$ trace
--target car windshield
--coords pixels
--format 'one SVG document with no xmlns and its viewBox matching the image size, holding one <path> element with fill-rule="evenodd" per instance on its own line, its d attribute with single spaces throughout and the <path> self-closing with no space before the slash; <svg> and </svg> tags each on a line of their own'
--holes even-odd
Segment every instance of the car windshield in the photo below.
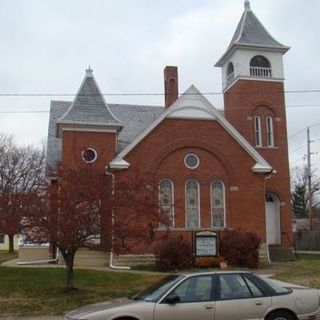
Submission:
<svg viewBox="0 0 320 320">
<path fill-rule="evenodd" d="M 276 293 L 281 294 L 289 293 L 291 290 L 284 287 L 279 284 L 278 284 L 276 280 L 274 280 L 267 278 L 263 278 L 263 279 L 272 289 L 276 291 Z"/>
<path fill-rule="evenodd" d="M 179 275 L 170 275 L 164 278 L 163 278 L 158 282 L 154 284 L 142 292 L 134 296 L 132 299 L 137 300 L 142 300 L 150 302 L 155 302 L 162 297 L 164 293 L 165 293 L 175 284 L 183 277 Z"/>
</svg>

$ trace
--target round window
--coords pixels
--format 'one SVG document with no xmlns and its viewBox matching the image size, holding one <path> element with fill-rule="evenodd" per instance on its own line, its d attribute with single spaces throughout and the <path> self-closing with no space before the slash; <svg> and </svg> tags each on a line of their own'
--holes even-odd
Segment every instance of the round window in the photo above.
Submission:
<svg viewBox="0 0 320 320">
<path fill-rule="evenodd" d="M 199 165 L 199 159 L 197 155 L 193 154 L 187 154 L 184 159 L 184 162 L 187 167 L 191 169 L 194 169 L 198 167 Z"/>
<path fill-rule="evenodd" d="M 90 148 L 85 149 L 82 153 L 82 158 L 85 162 L 90 163 L 94 162 L 97 158 L 97 153 L 94 149 Z"/>
</svg>

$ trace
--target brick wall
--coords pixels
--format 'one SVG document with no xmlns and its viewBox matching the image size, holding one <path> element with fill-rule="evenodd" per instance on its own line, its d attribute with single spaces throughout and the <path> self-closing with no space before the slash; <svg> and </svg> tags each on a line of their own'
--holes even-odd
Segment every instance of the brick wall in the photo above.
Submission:
<svg viewBox="0 0 320 320">
<path fill-rule="evenodd" d="M 98 168 L 101 168 L 102 172 L 104 172 L 104 168 L 106 164 L 110 162 L 114 158 L 116 151 L 116 133 L 92 132 L 70 131 L 63 131 L 62 156 L 62 165 L 74 166 L 83 165 L 82 152 L 87 148 L 92 148 L 96 150 L 97 154 L 97 159 L 92 165 Z"/>
<path fill-rule="evenodd" d="M 289 165 L 288 158 L 287 131 L 284 92 L 283 82 L 260 81 L 248 80 L 240 80 L 233 85 L 224 95 L 225 111 L 225 116 L 230 123 L 253 145 L 255 145 L 254 128 L 253 119 L 254 115 L 259 115 L 261 119 L 262 143 L 262 147 L 256 147 L 256 149 L 268 162 L 272 166 L 276 173 L 266 180 L 266 191 L 274 194 L 280 199 L 280 217 L 282 240 L 282 245 L 290 245 L 292 237 L 290 190 Z M 268 149 L 266 139 L 266 116 L 272 116 L 274 129 L 274 147 Z"/>
<path fill-rule="evenodd" d="M 200 186 L 200 213 L 201 229 L 211 229 L 210 188 L 211 182 L 216 179 L 223 181 L 225 185 L 226 197 L 227 227 L 257 232 L 264 242 L 265 240 L 265 213 L 264 190 L 264 176 L 252 172 L 251 167 L 256 163 L 248 154 L 220 125 L 217 121 L 172 119 L 166 119 L 157 127 L 135 148 L 124 159 L 130 163 L 130 170 L 138 170 L 145 172 L 155 173 L 160 181 L 164 177 L 172 180 L 174 184 L 175 210 L 175 226 L 177 231 L 183 230 L 185 226 L 185 217 L 184 202 L 185 182 L 189 179 L 194 179 L 198 181 Z M 188 169 L 184 164 L 184 156 L 188 153 L 196 153 L 201 161 L 197 169 Z M 127 173 L 123 171 L 121 175 Z"/>
</svg>

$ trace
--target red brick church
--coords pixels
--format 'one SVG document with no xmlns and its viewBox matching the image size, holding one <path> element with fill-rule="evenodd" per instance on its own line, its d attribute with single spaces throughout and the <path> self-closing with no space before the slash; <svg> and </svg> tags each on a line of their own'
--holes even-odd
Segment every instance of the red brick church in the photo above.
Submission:
<svg viewBox="0 0 320 320">
<path fill-rule="evenodd" d="M 59 162 L 63 164 L 92 163 L 104 170 L 110 170 L 116 175 L 136 170 L 153 173 L 158 179 L 160 194 L 160 204 L 166 211 L 170 219 L 170 231 L 188 234 L 197 231 L 219 231 L 229 228 L 238 228 L 257 233 L 265 244 L 277 244 L 287 247 L 291 245 L 291 214 L 284 84 L 283 56 L 289 48 L 276 41 L 268 32 L 251 10 L 249 1 L 245 1 L 244 11 L 230 44 L 216 64 L 222 71 L 222 84 L 224 99 L 224 111 L 217 110 L 193 84 L 179 97 L 177 67 L 167 66 L 164 71 L 165 106 L 161 107 L 143 105 L 113 104 L 106 102 L 90 69 L 86 70 L 86 74 L 74 101 L 52 101 L 51 106 L 48 140 L 47 168 L 54 168 Z M 175 206 L 178 202 L 183 205 Z"/>
</svg>

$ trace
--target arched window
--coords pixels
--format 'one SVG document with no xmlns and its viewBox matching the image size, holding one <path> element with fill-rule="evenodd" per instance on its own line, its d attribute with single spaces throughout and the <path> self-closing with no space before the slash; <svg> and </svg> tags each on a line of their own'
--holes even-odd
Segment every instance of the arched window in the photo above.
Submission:
<svg viewBox="0 0 320 320">
<path fill-rule="evenodd" d="M 199 185 L 197 181 L 193 180 L 189 180 L 186 182 L 185 189 L 185 204 L 186 224 L 186 228 L 199 228 L 200 223 L 199 222 L 199 209 L 200 205 L 199 196 Z"/>
<path fill-rule="evenodd" d="M 212 182 L 211 187 L 211 205 L 212 223 L 212 227 L 215 228 L 221 228 L 225 227 L 225 190 L 223 182 L 216 180 Z"/>
<path fill-rule="evenodd" d="M 270 147 L 274 147 L 274 140 L 273 123 L 273 118 L 271 116 L 267 116 L 266 119 L 266 126 L 267 142 L 267 146 Z"/>
<path fill-rule="evenodd" d="M 260 77 L 265 77 L 270 78 L 271 76 L 271 66 L 269 61 L 263 56 L 258 55 L 253 57 L 250 62 L 250 74 L 251 76 Z"/>
<path fill-rule="evenodd" d="M 255 140 L 255 145 L 259 147 L 262 146 L 262 142 L 261 127 L 261 120 L 260 116 L 254 116 L 254 122 Z"/>
<path fill-rule="evenodd" d="M 167 179 L 164 179 L 160 182 L 159 187 L 159 200 L 161 213 L 162 215 L 161 220 L 160 227 L 167 228 L 173 228 L 174 226 L 174 203 L 173 188 L 173 184 L 171 180 Z"/>
<path fill-rule="evenodd" d="M 232 62 L 229 62 L 228 66 L 227 67 L 227 84 L 230 84 L 234 79 L 234 66 Z"/>
</svg>

